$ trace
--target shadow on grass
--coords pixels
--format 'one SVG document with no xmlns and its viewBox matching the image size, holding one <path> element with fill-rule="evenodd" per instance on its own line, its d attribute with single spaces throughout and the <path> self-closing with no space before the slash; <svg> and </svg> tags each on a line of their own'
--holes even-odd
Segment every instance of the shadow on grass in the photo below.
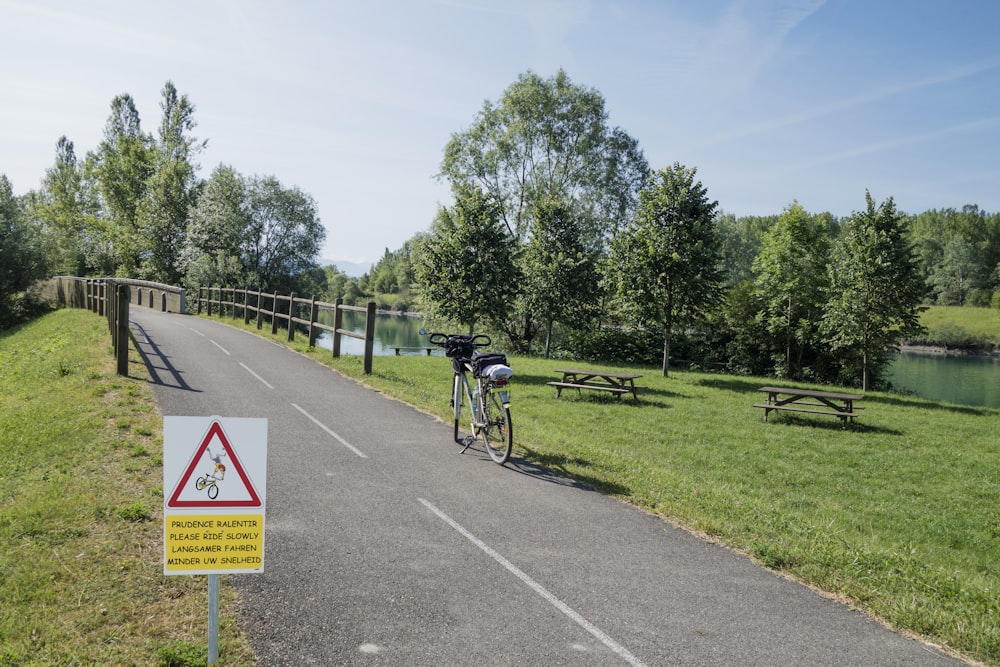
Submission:
<svg viewBox="0 0 1000 667">
<path fill-rule="evenodd" d="M 584 459 L 558 454 L 543 454 L 524 448 L 531 460 L 512 456 L 506 465 L 510 469 L 533 478 L 559 485 L 612 495 L 627 495 L 631 493 L 630 488 L 583 474 L 566 471 L 566 465 L 589 467 L 591 463 Z"/>
<path fill-rule="evenodd" d="M 966 406 L 942 403 L 916 397 L 901 396 L 877 397 L 865 400 L 874 403 L 912 408 L 945 411 L 972 416 L 987 416 L 995 411 L 989 408 L 970 406 Z"/>
<path fill-rule="evenodd" d="M 840 419 L 824 421 L 818 418 L 815 419 L 782 413 L 770 416 L 767 424 L 778 426 L 791 426 L 808 427 L 818 429 L 862 433 L 873 433 L 900 436 L 904 435 L 903 431 L 884 427 L 871 425 L 856 421 L 844 424 Z"/>
<path fill-rule="evenodd" d="M 902 395 L 888 396 L 881 395 L 864 398 L 864 404 L 880 404 L 923 409 L 944 411 L 973 416 L 985 416 L 990 414 L 994 411 L 989 408 L 957 405 L 938 402 L 914 396 L 906 396 Z M 733 378 L 716 378 L 701 380 L 699 384 L 713 388 L 736 392 L 757 392 L 762 385 L 762 379 L 744 379 L 732 377 Z"/>
</svg>

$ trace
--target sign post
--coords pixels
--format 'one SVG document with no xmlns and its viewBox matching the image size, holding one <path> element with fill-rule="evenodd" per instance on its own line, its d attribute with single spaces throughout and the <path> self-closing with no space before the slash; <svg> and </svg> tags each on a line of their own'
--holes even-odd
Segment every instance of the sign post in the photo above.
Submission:
<svg viewBox="0 0 1000 667">
<path fill-rule="evenodd" d="M 225 418 L 215 417 L 164 417 L 164 574 L 169 575 L 208 574 L 209 581 L 209 664 L 216 664 L 218 656 L 218 602 L 219 574 L 258 573 L 263 571 L 267 444 L 267 420 L 260 418 Z"/>
</svg>

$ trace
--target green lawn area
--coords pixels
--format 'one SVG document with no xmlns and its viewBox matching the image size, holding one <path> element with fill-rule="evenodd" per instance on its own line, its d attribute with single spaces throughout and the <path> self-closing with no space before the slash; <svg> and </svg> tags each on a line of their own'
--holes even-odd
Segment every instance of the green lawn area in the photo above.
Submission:
<svg viewBox="0 0 1000 667">
<path fill-rule="evenodd" d="M 677 371 L 664 379 L 655 368 L 615 368 L 642 373 L 640 400 L 564 395 L 545 385 L 566 362 L 511 357 L 515 454 L 590 483 L 602 491 L 743 552 L 760 562 L 870 612 L 897 629 L 917 634 L 976 660 L 1000 666 L 1000 447 L 1000 411 L 946 404 L 893 394 L 869 392 L 857 424 L 845 428 L 833 417 L 774 415 L 764 423 L 756 389 L 772 380 Z M 104 320 L 86 311 L 59 311 L 0 338 L 0 664 L 194 664 L 205 656 L 205 578 L 162 576 L 162 424 L 137 357 L 130 360 L 130 379 L 116 377 Z M 297 349 L 385 393 L 449 421 L 450 363 L 442 357 L 378 357 L 371 376 L 364 376 L 359 356 L 332 361 L 327 350 L 307 350 L 297 341 Z M 229 614 L 223 621 L 223 664 L 251 664 L 252 656 Z M 442 429 L 441 447 L 427 456 L 454 455 L 449 429 Z M 223 612 L 232 611 L 231 598 L 223 598 Z M 497 466 L 496 475 L 513 474 Z"/>
<path fill-rule="evenodd" d="M 560 400 L 547 384 L 567 362 L 513 357 L 512 412 L 516 455 L 549 466 L 618 498 L 745 553 L 762 563 L 871 613 L 899 631 L 911 632 L 976 660 L 1000 665 L 1000 472 L 1000 411 L 947 404 L 890 393 L 868 392 L 861 417 L 846 429 L 837 418 L 812 415 L 797 417 L 773 413 L 768 423 L 752 405 L 762 397 L 756 390 L 774 380 L 678 371 L 663 379 L 658 368 L 591 367 L 642 373 L 640 401 L 565 392 Z M 442 357 L 376 357 L 372 376 L 363 376 L 360 356 L 331 360 L 328 350 L 310 350 L 298 349 L 371 386 L 449 422 L 450 362 Z M 454 449 L 444 429 L 440 450 L 427 456 L 449 456 Z"/>
<path fill-rule="evenodd" d="M 207 653 L 207 577 L 163 576 L 162 424 L 140 359 L 133 349 L 127 379 L 117 375 L 106 320 L 86 310 L 62 310 L 0 335 L 0 665 L 159 665 L 176 667 L 205 664 Z M 249 665 L 255 661 L 247 643 L 235 627 L 235 601 L 231 589 L 223 587 L 220 664 Z"/>
</svg>

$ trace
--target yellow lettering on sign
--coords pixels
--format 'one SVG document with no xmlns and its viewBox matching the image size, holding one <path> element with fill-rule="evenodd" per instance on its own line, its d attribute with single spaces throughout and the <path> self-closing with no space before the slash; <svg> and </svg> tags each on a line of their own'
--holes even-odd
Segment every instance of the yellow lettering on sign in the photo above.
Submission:
<svg viewBox="0 0 1000 667">
<path fill-rule="evenodd" d="M 183 516 L 173 515 L 167 518 L 165 529 L 165 568 L 167 572 L 181 573 L 186 571 L 199 572 L 222 572 L 238 570 L 261 570 L 263 560 L 263 515 L 239 514 L 235 515 L 197 515 Z"/>
</svg>

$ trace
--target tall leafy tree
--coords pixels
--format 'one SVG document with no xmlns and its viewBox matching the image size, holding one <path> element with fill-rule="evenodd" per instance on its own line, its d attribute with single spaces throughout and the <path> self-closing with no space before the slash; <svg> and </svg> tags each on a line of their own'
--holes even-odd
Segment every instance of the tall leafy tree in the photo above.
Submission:
<svg viewBox="0 0 1000 667">
<path fill-rule="evenodd" d="M 138 277 L 173 284 L 179 283 L 181 277 L 177 262 L 187 225 L 189 214 L 195 203 L 198 191 L 197 167 L 196 158 L 206 144 L 190 135 L 196 124 L 194 118 L 195 108 L 186 95 L 179 95 L 173 83 L 169 81 L 163 87 L 161 104 L 162 116 L 157 140 L 151 149 L 151 171 L 139 211 L 139 233 L 145 241 L 146 248 L 140 264 Z"/>
<path fill-rule="evenodd" d="M 715 227 L 715 214 L 718 204 L 708 198 L 707 189 L 696 178 L 696 170 L 676 163 L 671 167 L 657 171 L 650 177 L 649 186 L 641 192 L 639 208 L 634 220 L 612 238 L 606 276 L 624 312 L 636 323 L 656 326 L 663 331 L 662 372 L 666 377 L 669 371 L 670 341 L 675 327 L 700 315 L 719 298 L 722 278 L 718 240 Z"/>
<path fill-rule="evenodd" d="M 104 137 L 94 156 L 94 168 L 110 228 L 110 237 L 118 275 L 135 277 L 149 241 L 140 233 L 139 208 L 146 194 L 148 180 L 153 171 L 152 138 L 142 131 L 140 117 L 132 97 L 126 93 L 114 98 L 111 105 L 111 113 L 105 126 Z"/>
<path fill-rule="evenodd" d="M 319 220 L 314 199 L 297 188 L 286 188 L 273 176 L 244 178 L 229 166 L 219 166 L 209 180 L 193 211 L 181 257 L 187 285 L 222 284 L 256 286 L 262 289 L 289 291 L 295 289 L 299 278 L 316 268 L 316 257 L 325 238 L 325 230 Z"/>
<path fill-rule="evenodd" d="M 983 283 L 983 270 L 977 256 L 976 248 L 963 235 L 959 234 L 952 237 L 944 246 L 940 262 L 933 268 L 928 282 L 933 288 L 937 296 L 937 302 L 946 305 L 965 305 L 972 290 L 980 287 Z"/>
<path fill-rule="evenodd" d="M 574 84 L 562 69 L 546 80 L 529 70 L 505 91 L 498 103 L 485 102 L 471 127 L 452 136 L 445 149 L 440 175 L 453 184 L 478 185 L 499 204 L 498 212 L 512 237 L 522 241 L 529 232 L 533 202 L 549 198 L 575 203 L 588 243 L 601 245 L 609 231 L 626 220 L 635 208 L 637 194 L 648 175 L 648 165 L 636 141 L 620 128 L 609 126 L 603 97 L 597 90 Z"/>
<path fill-rule="evenodd" d="M 454 206 L 440 210 L 429 235 L 421 239 L 415 253 L 415 272 L 422 297 L 431 314 L 462 324 L 472 333 L 480 322 L 497 325 L 507 316 L 516 290 L 517 276 L 509 235 L 500 220 L 499 203 L 477 187 L 456 186 Z"/>
<path fill-rule="evenodd" d="M 46 171 L 40 191 L 33 193 L 30 199 L 32 213 L 44 226 L 51 268 L 57 274 L 81 276 L 114 271 L 114 265 L 110 260 L 104 226 L 100 218 L 96 191 L 76 157 L 73 142 L 64 136 L 57 142 L 55 164 Z"/>
<path fill-rule="evenodd" d="M 594 254 L 584 246 L 579 228 L 580 222 L 569 207 L 555 199 L 535 201 L 531 234 L 526 247 L 523 265 L 525 274 L 523 283 L 529 306 L 543 322 L 545 333 L 545 357 L 550 354 L 554 324 L 572 319 L 579 323 L 585 322 L 596 309 L 599 298 L 599 281 Z"/>
<path fill-rule="evenodd" d="M 571 208 L 579 223 L 580 244 L 589 252 L 603 252 L 611 232 L 631 217 L 637 204 L 638 193 L 648 175 L 648 165 L 636 141 L 621 128 L 610 126 L 603 96 L 597 90 L 575 84 L 563 69 L 546 79 L 530 71 L 520 75 L 497 102 L 486 101 L 468 129 L 453 134 L 446 146 L 439 176 L 455 186 L 480 188 L 496 202 L 498 214 L 514 246 L 513 254 L 520 262 L 523 247 L 531 234 L 534 203 L 555 198 Z M 537 334 L 538 320 L 527 301 L 528 291 L 520 291 L 503 329 L 516 349 L 526 349 Z"/>
<path fill-rule="evenodd" d="M 866 190 L 866 210 L 853 214 L 834 252 L 831 277 L 830 297 L 823 323 L 823 331 L 833 351 L 841 355 L 845 376 L 860 382 L 862 389 L 867 390 L 882 379 L 894 349 L 901 339 L 920 333 L 919 314 L 924 285 L 918 270 L 915 252 L 906 235 L 903 216 L 898 213 L 891 197 L 878 206 Z"/>
<path fill-rule="evenodd" d="M 783 212 L 772 228 L 764 234 L 762 249 L 752 264 L 756 275 L 755 291 L 763 305 L 762 318 L 768 333 L 779 342 L 782 358 L 776 369 L 778 376 L 803 377 L 803 358 L 817 348 L 817 339 L 826 299 L 830 242 L 826 223 L 823 219 L 809 215 L 797 201 Z"/>
<path fill-rule="evenodd" d="M 26 212 L 22 200 L 13 194 L 13 187 L 6 175 L 0 173 L 0 330 L 19 320 L 23 299 L 21 293 L 35 280 L 43 276 L 46 266 L 39 244 L 41 239 L 38 229 Z"/>
</svg>

